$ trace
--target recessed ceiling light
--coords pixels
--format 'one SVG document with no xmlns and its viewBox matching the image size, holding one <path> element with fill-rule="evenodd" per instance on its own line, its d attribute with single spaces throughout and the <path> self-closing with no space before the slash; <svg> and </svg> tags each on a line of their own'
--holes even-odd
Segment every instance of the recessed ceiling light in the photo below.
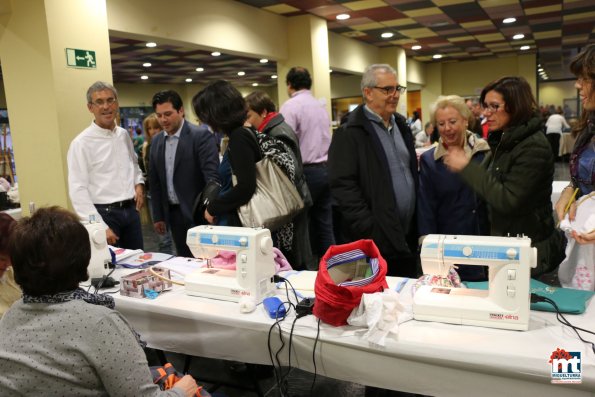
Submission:
<svg viewBox="0 0 595 397">
<path fill-rule="evenodd" d="M 432 56 L 434 57 L 432 58 L 437 59 L 441 59 L 443 56 L 440 54 L 436 54 Z"/>
<path fill-rule="evenodd" d="M 385 32 L 381 34 L 381 37 L 384 38 L 390 38 L 394 36 L 394 33 L 390 32 Z"/>
<path fill-rule="evenodd" d="M 146 75 L 142 75 L 140 78 L 143 80 L 147 80 L 149 77 Z"/>
<path fill-rule="evenodd" d="M 331 69 L 329 69 L 329 73 L 332 73 L 334 71 Z"/>
<path fill-rule="evenodd" d="M 185 81 L 188 82 L 192 82 L 192 78 L 186 78 Z"/>
<path fill-rule="evenodd" d="M 271 79 L 276 79 L 279 77 L 276 75 L 271 75 Z"/>
<path fill-rule="evenodd" d="M 256 83 L 252 83 L 253 88 L 254 87 L 256 87 L 260 84 Z"/>
<path fill-rule="evenodd" d="M 145 67 L 150 67 L 153 65 L 149 62 L 144 62 L 142 66 Z"/>
<path fill-rule="evenodd" d="M 519 40 L 524 38 L 526 36 L 523 34 L 517 34 L 513 36 L 514 41 L 515 40 Z"/>
<path fill-rule="evenodd" d="M 157 45 L 157 43 L 153 42 L 147 42 L 146 45 L 146 47 L 150 47 L 150 48 L 158 46 Z"/>
<path fill-rule="evenodd" d="M 545 70 L 543 68 L 539 67 L 538 70 L 539 72 L 543 72 Z"/>
<path fill-rule="evenodd" d="M 422 48 L 422 46 L 420 45 L 415 45 L 410 48 L 413 50 L 418 50 Z"/>
<path fill-rule="evenodd" d="M 522 46 L 521 45 L 520 50 L 522 50 L 523 51 L 531 49 L 530 48 L 530 46 L 526 45 Z"/>
<path fill-rule="evenodd" d="M 508 17 L 510 18 L 505 18 L 503 21 L 503 23 L 508 24 L 516 22 L 516 18 L 512 17 Z"/>
<path fill-rule="evenodd" d="M 201 67 L 197 67 L 195 70 L 198 72 L 203 72 L 204 70 L 205 69 Z"/>
<path fill-rule="evenodd" d="M 221 54 L 220 52 L 214 51 L 216 52 L 212 52 L 211 55 L 214 56 L 220 56 Z"/>
<path fill-rule="evenodd" d="M 245 72 L 243 71 L 237 72 L 237 75 L 240 76 L 244 76 L 245 74 Z"/>
<path fill-rule="evenodd" d="M 338 14 L 336 17 L 337 20 L 345 20 L 350 18 L 350 15 L 348 14 Z"/>
<path fill-rule="evenodd" d="M 267 59 L 263 58 L 262 60 L 261 58 L 259 62 L 265 64 L 263 63 L 267 63 L 270 61 Z"/>
</svg>

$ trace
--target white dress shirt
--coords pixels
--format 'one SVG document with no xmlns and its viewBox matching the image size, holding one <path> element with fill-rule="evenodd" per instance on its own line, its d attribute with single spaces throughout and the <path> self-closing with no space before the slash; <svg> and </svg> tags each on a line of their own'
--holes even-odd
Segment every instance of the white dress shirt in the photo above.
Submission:
<svg viewBox="0 0 595 397">
<path fill-rule="evenodd" d="M 69 192 L 70 198 L 76 213 L 84 220 L 88 220 L 90 215 L 94 215 L 95 219 L 105 224 L 93 204 L 108 204 L 135 198 L 135 186 L 144 182 L 132 141 L 126 130 L 117 126 L 112 130 L 100 128 L 93 121 L 90 126 L 83 131 L 72 141 L 67 155 Z"/>
<path fill-rule="evenodd" d="M 556 133 L 561 134 L 564 129 L 568 129 L 571 128 L 563 116 L 559 114 L 552 114 L 547 120 L 545 125 L 547 134 L 552 133 Z"/>
</svg>

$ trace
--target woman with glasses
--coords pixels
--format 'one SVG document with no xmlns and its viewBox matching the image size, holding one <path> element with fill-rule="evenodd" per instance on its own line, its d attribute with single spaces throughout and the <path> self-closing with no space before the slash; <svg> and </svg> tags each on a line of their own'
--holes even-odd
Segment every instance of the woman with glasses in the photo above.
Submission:
<svg viewBox="0 0 595 397">
<path fill-rule="evenodd" d="M 450 146 L 444 160 L 449 169 L 459 173 L 462 178 L 488 205 L 491 227 L 491 236 L 511 236 L 524 235 L 530 237 L 538 252 L 537 267 L 531 271 L 533 277 L 553 270 L 563 259 L 563 236 L 556 230 L 552 210 L 551 196 L 554 171 L 554 161 L 550 145 L 541 128 L 541 119 L 537 111 L 538 108 L 530 86 L 523 77 L 503 77 L 487 85 L 482 91 L 480 98 L 489 131 L 488 141 L 491 151 L 481 165 L 471 161 L 462 148 Z"/>
<path fill-rule="evenodd" d="M 440 137 L 437 146 L 423 153 L 420 158 L 419 193 L 417 197 L 418 213 L 418 224 L 420 239 L 431 234 L 489 235 L 489 224 L 487 218 L 487 209 L 483 200 L 468 186 L 464 183 L 460 176 L 448 170 L 444 164 L 443 159 L 449 148 L 454 147 L 462 149 L 466 157 L 479 165 L 490 150 L 488 143 L 467 129 L 474 117 L 462 98 L 455 95 L 439 97 L 431 107 L 430 119 L 433 124 L 437 126 Z M 478 281 L 487 279 L 487 273 L 483 266 L 461 266 L 457 269 L 462 281 Z"/>
</svg>

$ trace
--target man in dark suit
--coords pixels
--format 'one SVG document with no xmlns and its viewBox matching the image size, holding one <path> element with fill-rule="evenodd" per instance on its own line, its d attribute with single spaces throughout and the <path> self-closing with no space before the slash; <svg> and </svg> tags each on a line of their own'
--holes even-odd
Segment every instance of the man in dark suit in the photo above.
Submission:
<svg viewBox="0 0 595 397">
<path fill-rule="evenodd" d="M 178 255 L 188 257 L 192 255 L 186 243 L 187 230 L 194 226 L 192 211 L 196 198 L 210 180 L 218 181 L 219 156 L 216 143 L 213 135 L 206 126 L 195 126 L 184 119 L 184 110 L 181 97 L 176 91 L 166 90 L 155 94 L 152 101 L 153 108 L 164 131 L 155 135 L 152 141 L 150 156 L 150 189 L 152 200 L 154 228 L 158 234 L 166 233 L 166 223 L 170 227 Z"/>
<path fill-rule="evenodd" d="M 412 133 L 403 116 L 395 112 L 401 94 L 406 88 L 398 84 L 396 72 L 391 66 L 384 64 L 370 65 L 363 74 L 361 85 L 365 103 L 351 112 L 349 119 L 333 136 L 329 152 L 328 164 L 331 193 L 342 219 L 343 232 L 349 241 L 361 239 L 373 239 L 388 265 L 388 276 L 417 277 L 417 265 L 416 194 L 418 181 L 417 162 Z"/>
</svg>

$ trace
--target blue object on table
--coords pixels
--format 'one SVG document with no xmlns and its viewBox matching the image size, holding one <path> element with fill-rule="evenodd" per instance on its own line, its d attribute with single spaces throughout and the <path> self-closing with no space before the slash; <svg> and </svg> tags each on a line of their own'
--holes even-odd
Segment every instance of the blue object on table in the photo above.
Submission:
<svg viewBox="0 0 595 397">
<path fill-rule="evenodd" d="M 155 299 L 157 298 L 159 294 L 157 291 L 150 289 L 144 289 L 144 293 L 147 298 L 151 299 Z"/>
<path fill-rule="evenodd" d="M 587 303 L 595 293 L 595 292 L 568 288 L 554 287 L 531 278 L 530 283 L 530 292 L 550 299 L 556 303 L 562 313 L 580 314 L 585 312 Z M 531 303 L 531 310 L 555 312 L 554 306 L 546 302 L 538 302 L 536 303 Z M 488 282 L 463 282 L 469 288 L 486 290 L 488 287 Z"/>
<path fill-rule="evenodd" d="M 284 318 L 286 314 L 286 310 L 284 304 L 278 297 L 274 296 L 272 297 L 268 297 L 263 300 L 263 305 L 269 316 L 273 319 L 280 319 Z"/>
</svg>

